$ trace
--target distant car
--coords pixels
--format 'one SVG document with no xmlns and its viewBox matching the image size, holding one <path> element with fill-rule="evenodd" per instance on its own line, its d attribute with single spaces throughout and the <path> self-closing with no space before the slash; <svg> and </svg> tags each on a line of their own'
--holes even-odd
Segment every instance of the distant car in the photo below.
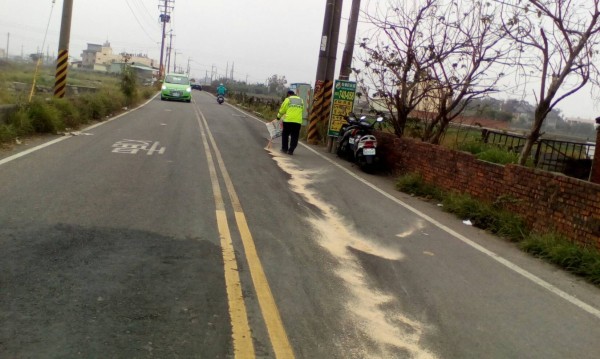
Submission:
<svg viewBox="0 0 600 359">
<path fill-rule="evenodd" d="M 191 86 L 192 90 L 202 90 L 202 86 L 199 84 L 192 83 Z"/>
<path fill-rule="evenodd" d="M 189 78 L 185 74 L 180 74 L 170 73 L 165 75 L 162 86 L 161 91 L 161 100 L 178 100 L 187 102 L 191 102 L 191 86 Z"/>
</svg>

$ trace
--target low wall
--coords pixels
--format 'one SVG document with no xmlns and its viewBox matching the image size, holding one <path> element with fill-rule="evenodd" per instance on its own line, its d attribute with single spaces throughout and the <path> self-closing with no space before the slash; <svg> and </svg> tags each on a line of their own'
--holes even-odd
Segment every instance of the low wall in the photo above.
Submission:
<svg viewBox="0 0 600 359">
<path fill-rule="evenodd" d="M 493 202 L 499 199 L 511 199 L 505 202 L 507 209 L 522 217 L 533 231 L 543 232 L 554 230 L 581 244 L 594 246 L 600 250 L 600 185 L 557 174 L 516 165 L 499 165 L 479 160 L 473 155 L 410 139 L 400 139 L 388 134 L 377 133 L 378 143 L 385 162 L 394 172 L 405 173 L 409 172 L 421 174 L 424 180 L 445 190 L 465 193 L 487 202 Z"/>
</svg>

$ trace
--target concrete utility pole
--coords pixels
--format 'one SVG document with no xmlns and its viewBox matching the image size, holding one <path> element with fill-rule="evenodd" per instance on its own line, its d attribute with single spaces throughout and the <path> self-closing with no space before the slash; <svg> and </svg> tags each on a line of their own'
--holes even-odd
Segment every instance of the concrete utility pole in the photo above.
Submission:
<svg viewBox="0 0 600 359">
<path fill-rule="evenodd" d="M 172 30 L 170 30 L 169 35 L 170 38 L 169 43 L 167 54 L 167 64 L 166 68 L 167 72 L 168 72 L 170 68 L 170 64 L 172 47 L 172 36 L 173 38 Z"/>
<path fill-rule="evenodd" d="M 60 98 L 64 97 L 66 90 L 68 63 L 68 55 L 70 36 L 73 0 L 64 0 L 61 26 L 58 51 L 55 79 L 54 96 Z"/>
<path fill-rule="evenodd" d="M 173 68 L 173 72 L 177 72 L 176 61 L 177 54 L 182 54 L 182 52 L 180 52 L 174 51 L 174 59 Z"/>
<path fill-rule="evenodd" d="M 343 0 L 327 0 L 326 4 L 323 28 L 319 56 L 316 78 L 314 98 L 309 117 L 309 122 L 307 138 L 308 143 L 317 144 L 320 140 L 318 130 L 318 124 L 326 121 L 330 111 L 337 47 L 339 36 L 339 30 Z"/>
<path fill-rule="evenodd" d="M 352 5 L 349 23 L 348 26 L 346 42 L 342 58 L 339 79 L 342 80 L 348 80 L 352 70 L 352 60 L 357 28 L 360 9 L 361 0 L 353 0 Z"/>
<path fill-rule="evenodd" d="M 7 41 L 5 57 L 7 60 L 9 56 L 8 54 L 9 52 L 10 34 L 10 31 L 7 35 Z"/>
<path fill-rule="evenodd" d="M 164 6 L 163 11 L 160 16 L 160 20 L 163 24 L 162 28 L 161 49 L 160 53 L 159 74 L 159 79 L 162 79 L 164 72 L 163 60 L 164 56 L 164 48 L 166 33 L 166 23 L 170 22 L 170 16 L 169 12 L 173 7 L 168 5 L 172 0 L 164 0 Z M 160 4 L 159 7 L 160 10 Z"/>
</svg>

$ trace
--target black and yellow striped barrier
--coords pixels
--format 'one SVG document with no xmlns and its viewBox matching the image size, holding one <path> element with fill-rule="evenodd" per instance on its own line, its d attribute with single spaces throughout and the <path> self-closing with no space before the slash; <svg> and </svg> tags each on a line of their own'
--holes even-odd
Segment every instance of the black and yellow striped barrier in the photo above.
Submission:
<svg viewBox="0 0 600 359">
<path fill-rule="evenodd" d="M 64 49 L 59 51 L 59 55 L 57 61 L 55 82 L 54 91 L 54 96 L 59 98 L 63 98 L 65 94 L 66 90 L 66 86 L 68 65 L 68 50 Z"/>
<path fill-rule="evenodd" d="M 313 105 L 310 115 L 307 137 L 307 142 L 311 144 L 317 144 L 321 139 L 318 132 L 318 125 L 328 120 L 330 112 L 333 85 L 333 81 L 329 80 L 325 80 L 322 86 L 316 88 Z"/>
</svg>

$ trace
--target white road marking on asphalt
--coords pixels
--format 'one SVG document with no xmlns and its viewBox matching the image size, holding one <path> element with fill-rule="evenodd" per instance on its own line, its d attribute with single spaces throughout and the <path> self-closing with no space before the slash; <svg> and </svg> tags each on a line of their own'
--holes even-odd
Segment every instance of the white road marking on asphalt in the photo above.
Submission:
<svg viewBox="0 0 600 359">
<path fill-rule="evenodd" d="M 535 283 L 599 319 L 600 319 L 600 309 L 594 307 L 569 294 L 513 263 L 494 252 L 476 243 L 468 238 L 446 226 L 422 212 L 400 200 L 349 170 L 305 144 L 299 141 L 299 144 L 323 159 L 332 164 L 351 176 L 397 204 L 412 212 L 423 219 L 468 245 L 480 252 L 488 256 L 506 267 Z M 250 115 L 248 116 L 264 124 L 264 121 Z M 228 105 L 240 112 L 245 113 L 233 106 Z"/>
</svg>

